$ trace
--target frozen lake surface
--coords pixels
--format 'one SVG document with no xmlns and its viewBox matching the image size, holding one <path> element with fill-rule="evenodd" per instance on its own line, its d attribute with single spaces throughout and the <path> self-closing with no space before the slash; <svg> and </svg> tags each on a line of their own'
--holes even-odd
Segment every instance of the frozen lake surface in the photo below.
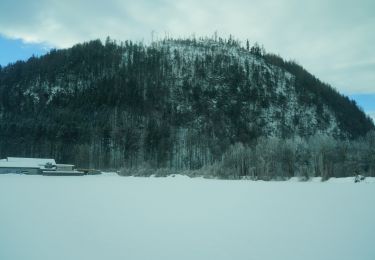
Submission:
<svg viewBox="0 0 375 260">
<path fill-rule="evenodd" d="M 366 183 L 353 184 L 352 179 L 333 180 L 323 183 L 314 181 L 304 183 L 292 181 L 284 182 L 265 182 L 194 179 L 181 176 L 162 178 L 146 178 L 124 177 L 109 174 L 94 176 L 70 177 L 58 177 L 11 175 L 0 175 L 0 260 L 7 260 L 141 260 L 239 260 L 243 259 L 276 260 L 336 260 L 375 260 L 375 183 L 371 179 Z"/>
</svg>

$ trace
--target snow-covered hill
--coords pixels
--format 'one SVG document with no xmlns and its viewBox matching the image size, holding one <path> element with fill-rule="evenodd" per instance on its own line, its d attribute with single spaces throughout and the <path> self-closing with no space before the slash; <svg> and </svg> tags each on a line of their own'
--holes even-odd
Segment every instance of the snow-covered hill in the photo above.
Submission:
<svg viewBox="0 0 375 260">
<path fill-rule="evenodd" d="M 129 41 L 118 44 L 110 39 L 104 44 L 98 40 L 80 44 L 64 50 L 53 50 L 47 55 L 7 66 L 0 71 L 0 155 L 5 157 L 11 154 L 30 157 L 52 156 L 62 161 L 71 162 L 85 167 L 116 168 L 147 163 L 157 167 L 171 167 L 179 169 L 195 169 L 219 160 L 230 145 L 237 143 L 250 144 L 261 137 L 277 137 L 285 139 L 299 136 L 307 138 L 319 134 L 341 138 L 354 138 L 362 136 L 374 128 L 372 121 L 352 102 L 328 85 L 323 83 L 294 62 L 286 62 L 279 57 L 265 52 L 257 45 L 244 47 L 234 39 L 205 39 L 166 40 L 146 45 Z"/>
</svg>

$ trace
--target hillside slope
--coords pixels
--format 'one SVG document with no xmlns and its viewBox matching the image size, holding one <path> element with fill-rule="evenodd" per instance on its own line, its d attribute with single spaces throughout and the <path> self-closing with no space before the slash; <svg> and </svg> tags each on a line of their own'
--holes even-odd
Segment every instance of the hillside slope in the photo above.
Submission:
<svg viewBox="0 0 375 260">
<path fill-rule="evenodd" d="M 323 134 L 339 138 L 356 138 L 375 128 L 372 121 L 350 100 L 314 77 L 297 64 L 285 61 L 274 55 L 266 54 L 256 45 L 250 48 L 244 48 L 234 40 L 189 39 L 160 41 L 147 46 L 130 42 L 118 44 L 108 39 L 105 44 L 98 40 L 76 45 L 69 49 L 55 50 L 39 58 L 34 57 L 25 62 L 18 62 L 1 69 L 0 77 L 0 156 L 14 156 L 53 157 L 62 162 L 73 162 L 81 166 L 107 168 L 138 165 L 146 162 L 156 167 L 169 167 L 179 169 L 196 169 L 217 160 L 230 145 L 239 142 L 248 144 L 260 137 L 267 136 L 286 138 L 294 136 L 306 137 L 318 134 Z"/>
</svg>

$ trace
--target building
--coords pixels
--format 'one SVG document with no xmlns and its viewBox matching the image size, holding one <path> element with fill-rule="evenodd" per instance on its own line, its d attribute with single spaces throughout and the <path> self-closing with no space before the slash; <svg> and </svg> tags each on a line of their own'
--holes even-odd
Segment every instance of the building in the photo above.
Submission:
<svg viewBox="0 0 375 260">
<path fill-rule="evenodd" d="M 43 170 L 46 169 L 52 169 L 56 170 L 57 169 L 57 165 L 54 159 L 36 158 L 32 158 L 12 157 L 6 157 L 8 158 L 2 160 L 0 161 L 5 161 L 17 165 L 15 164 L 24 165 L 29 165 L 36 166 Z"/>
<path fill-rule="evenodd" d="M 10 162 L 2 160 L 0 162 L 0 174 L 14 173 L 17 174 L 41 174 L 42 172 L 41 168 L 35 164 L 15 162 Z"/>
<path fill-rule="evenodd" d="M 70 164 L 57 164 L 56 167 L 57 165 L 57 169 L 55 170 L 62 171 L 70 171 L 74 170 L 74 165 Z"/>
<path fill-rule="evenodd" d="M 12 173 L 21 174 L 36 174 L 56 176 L 75 176 L 84 175 L 85 173 L 81 171 L 74 170 L 74 165 L 68 164 L 56 164 L 55 159 L 33 158 L 9 157 L 5 159 L 0 159 L 0 174 Z"/>
</svg>

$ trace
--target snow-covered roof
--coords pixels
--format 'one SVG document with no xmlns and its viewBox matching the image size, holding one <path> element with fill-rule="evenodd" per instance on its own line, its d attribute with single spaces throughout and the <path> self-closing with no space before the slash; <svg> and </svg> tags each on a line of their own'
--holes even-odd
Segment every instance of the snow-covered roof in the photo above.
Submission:
<svg viewBox="0 0 375 260">
<path fill-rule="evenodd" d="M 8 167 L 15 168 L 13 167 L 27 168 L 34 168 L 47 169 L 45 165 L 49 164 L 53 167 L 56 167 L 56 163 L 54 159 L 34 158 L 27 158 L 13 157 L 9 157 L 6 159 L 0 160 L 0 167 Z"/>
<path fill-rule="evenodd" d="M 56 165 L 56 163 L 54 159 L 40 158 L 31 158 L 13 157 L 7 157 L 7 161 L 10 162 L 35 162 L 43 164 L 48 163 L 52 163 L 50 164 Z"/>
</svg>

